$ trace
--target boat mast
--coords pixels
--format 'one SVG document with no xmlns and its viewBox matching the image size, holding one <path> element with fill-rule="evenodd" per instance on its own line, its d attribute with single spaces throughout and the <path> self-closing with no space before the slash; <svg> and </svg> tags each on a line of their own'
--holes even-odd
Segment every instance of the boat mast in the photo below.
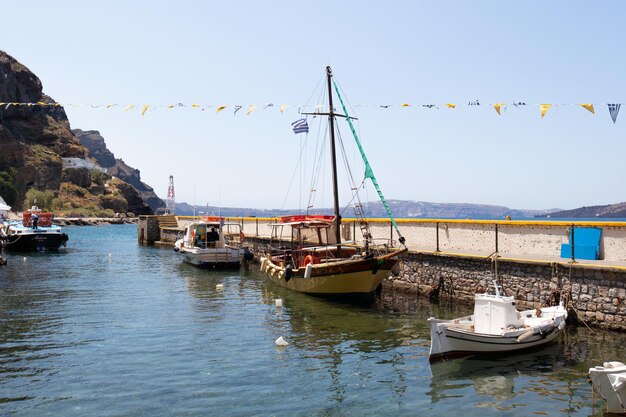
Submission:
<svg viewBox="0 0 626 417">
<path fill-rule="evenodd" d="M 340 228 L 341 224 L 341 220 L 339 204 L 338 188 L 337 169 L 336 156 L 335 133 L 334 125 L 335 117 L 332 96 L 332 82 L 331 84 L 332 72 L 330 66 L 326 67 L 328 89 L 329 105 L 329 126 L 330 132 L 331 154 L 333 181 L 334 208 L 335 220 L 335 236 L 338 247 L 337 249 L 339 254 L 341 251 L 341 232 Z"/>
</svg>

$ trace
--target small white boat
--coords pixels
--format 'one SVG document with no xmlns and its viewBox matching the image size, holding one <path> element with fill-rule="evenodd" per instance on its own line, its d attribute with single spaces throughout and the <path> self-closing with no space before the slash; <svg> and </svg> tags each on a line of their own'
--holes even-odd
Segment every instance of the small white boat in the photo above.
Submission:
<svg viewBox="0 0 626 417">
<path fill-rule="evenodd" d="M 550 342 L 556 338 L 565 326 L 567 311 L 562 305 L 517 312 L 514 297 L 502 296 L 496 283 L 496 294 L 475 294 L 474 315 L 450 320 L 445 320 L 429 318 L 431 335 L 431 344 L 429 358 L 431 362 L 435 360 L 447 357 L 462 356 L 478 353 L 491 353 L 510 352 L 539 346 Z"/>
<path fill-rule="evenodd" d="M 605 399 L 608 413 L 622 414 L 626 413 L 626 364 L 619 362 L 613 361 L 611 362 L 605 362 L 602 366 L 598 366 L 589 369 L 589 378 L 591 382 L 593 390 L 601 395 Z"/>
<path fill-rule="evenodd" d="M 233 268 L 239 268 L 244 255 L 249 256 L 245 250 L 234 245 L 234 240 L 243 240 L 240 223 L 224 223 L 223 218 L 216 217 L 214 218 L 205 218 L 201 221 L 192 222 L 185 227 L 183 238 L 176 241 L 174 250 L 182 254 L 184 261 L 198 267 L 218 269 Z"/>
</svg>

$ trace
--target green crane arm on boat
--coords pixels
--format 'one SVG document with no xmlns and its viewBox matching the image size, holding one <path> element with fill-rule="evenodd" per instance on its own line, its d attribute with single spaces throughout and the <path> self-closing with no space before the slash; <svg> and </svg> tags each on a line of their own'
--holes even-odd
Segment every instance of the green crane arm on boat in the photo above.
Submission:
<svg viewBox="0 0 626 417">
<path fill-rule="evenodd" d="M 378 184 L 358 137 L 350 117 L 349 116 L 347 110 L 340 93 L 336 82 L 332 80 L 336 92 L 353 135 L 358 148 L 360 152 L 365 165 L 365 178 L 369 178 L 372 182 L 383 205 L 386 210 L 395 229 L 398 234 L 400 243 L 404 244 L 405 239 L 402 236 L 399 230 L 398 226 L 386 201 Z"/>
</svg>

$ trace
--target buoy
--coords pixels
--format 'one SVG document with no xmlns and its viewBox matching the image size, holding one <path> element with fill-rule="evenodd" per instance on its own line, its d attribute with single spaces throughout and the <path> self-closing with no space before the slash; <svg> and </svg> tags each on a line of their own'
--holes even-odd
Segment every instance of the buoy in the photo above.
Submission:
<svg viewBox="0 0 626 417">
<path fill-rule="evenodd" d="M 283 300 L 279 298 L 275 300 L 275 306 L 279 308 L 281 308 L 283 305 Z"/>
<path fill-rule="evenodd" d="M 216 290 L 223 290 L 224 288 L 224 284 L 217 284 L 216 286 Z"/>
<path fill-rule="evenodd" d="M 275 344 L 278 346 L 288 346 L 288 343 L 284 340 L 282 336 L 280 336 L 277 340 L 276 338 Z"/>
</svg>

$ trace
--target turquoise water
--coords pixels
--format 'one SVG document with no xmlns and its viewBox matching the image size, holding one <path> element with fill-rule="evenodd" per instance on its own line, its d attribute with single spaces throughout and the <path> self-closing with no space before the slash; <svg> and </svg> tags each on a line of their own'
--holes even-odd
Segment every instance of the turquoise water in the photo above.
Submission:
<svg viewBox="0 0 626 417">
<path fill-rule="evenodd" d="M 0 415 L 17 416 L 377 416 L 448 415 L 461 412 L 466 416 L 501 415 L 544 415 L 591 416 L 591 391 L 585 376 L 588 368 L 608 360 L 626 360 L 623 350 L 626 335 L 588 330 L 583 326 L 570 329 L 559 342 L 542 350 L 506 358 L 453 360 L 430 366 L 427 360 L 429 337 L 425 319 L 430 316 L 452 317 L 468 313 L 468 307 L 433 305 L 417 297 L 383 294 L 382 298 L 364 302 L 339 302 L 310 297 L 273 286 L 256 271 L 226 272 L 203 271 L 184 264 L 172 249 L 139 247 L 134 225 L 70 227 L 68 249 L 60 253 L 7 255 L 9 265 L 0 267 Z M 274 342 L 281 335 L 290 345 L 278 349 Z M 285 300 L 282 310 L 273 305 L 276 297 Z M 601 402 L 597 399 L 594 413 L 601 416 Z"/>
</svg>

